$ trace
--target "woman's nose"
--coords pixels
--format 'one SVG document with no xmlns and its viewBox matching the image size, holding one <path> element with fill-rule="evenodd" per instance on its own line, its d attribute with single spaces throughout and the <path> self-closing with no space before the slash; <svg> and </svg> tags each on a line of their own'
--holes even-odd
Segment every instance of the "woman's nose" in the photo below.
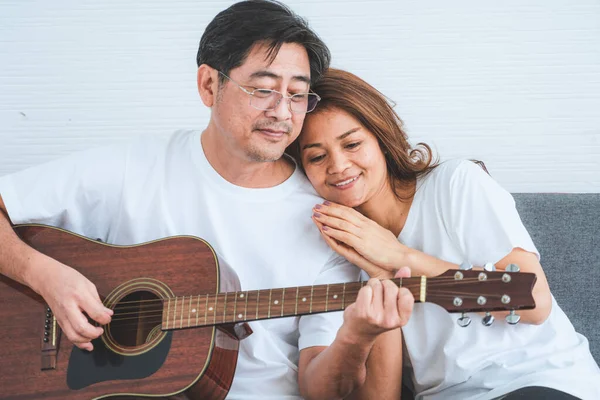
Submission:
<svg viewBox="0 0 600 400">
<path fill-rule="evenodd" d="M 336 174 L 341 173 L 347 169 L 349 165 L 349 159 L 342 154 L 338 153 L 330 153 L 328 168 L 327 172 L 331 174 Z"/>
</svg>

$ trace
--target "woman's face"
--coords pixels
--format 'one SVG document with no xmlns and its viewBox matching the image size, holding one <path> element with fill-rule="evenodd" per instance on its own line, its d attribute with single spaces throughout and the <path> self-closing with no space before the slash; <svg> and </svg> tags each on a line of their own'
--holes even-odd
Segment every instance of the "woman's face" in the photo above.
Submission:
<svg viewBox="0 0 600 400">
<path fill-rule="evenodd" d="M 351 207 L 357 207 L 365 203 L 387 187 L 387 168 L 384 155 L 375 136 L 364 128 L 361 123 L 349 114 L 339 109 L 332 109 L 318 112 L 314 114 L 308 114 L 303 129 L 299 138 L 300 154 L 303 166 L 310 181 L 320 196 L 328 200 Z"/>
</svg>

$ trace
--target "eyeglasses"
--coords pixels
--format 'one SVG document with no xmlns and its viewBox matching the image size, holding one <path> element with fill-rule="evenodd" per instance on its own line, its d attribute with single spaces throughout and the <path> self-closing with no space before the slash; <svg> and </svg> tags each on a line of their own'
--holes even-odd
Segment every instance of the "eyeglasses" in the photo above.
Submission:
<svg viewBox="0 0 600 400">
<path fill-rule="evenodd" d="M 317 104 L 322 99 L 315 93 L 298 93 L 290 96 L 286 96 L 279 92 L 274 90 L 257 88 L 251 91 L 248 90 L 225 74 L 220 71 L 217 71 L 222 75 L 238 86 L 242 90 L 250 96 L 250 106 L 256 109 L 264 111 L 275 110 L 283 98 L 287 99 L 290 111 L 296 114 L 302 114 L 310 112 L 314 110 Z"/>
</svg>

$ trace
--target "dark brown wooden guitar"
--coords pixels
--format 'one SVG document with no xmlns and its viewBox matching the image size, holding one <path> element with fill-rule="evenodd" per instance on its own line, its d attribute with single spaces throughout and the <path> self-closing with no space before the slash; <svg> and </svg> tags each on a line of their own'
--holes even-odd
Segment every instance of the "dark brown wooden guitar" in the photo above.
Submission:
<svg viewBox="0 0 600 400">
<path fill-rule="evenodd" d="M 236 365 L 239 341 L 252 332 L 245 322 L 249 321 L 343 310 L 354 301 L 363 282 L 241 291 L 236 275 L 230 270 L 218 265 L 214 252 L 207 242 L 194 237 L 174 237 L 135 246 L 111 246 L 58 229 L 37 225 L 15 226 L 16 233 L 32 247 L 78 270 L 95 284 L 106 306 L 114 310 L 113 318 L 102 337 L 94 341 L 94 352 L 82 351 L 69 343 L 43 299 L 28 288 L 4 277 L 0 277 L 0 399 L 122 399 L 145 398 L 190 399 L 224 399 L 231 385 Z M 536 307 L 531 292 L 536 279 L 534 274 L 467 270 L 450 270 L 440 276 L 396 279 L 396 283 L 410 289 L 417 301 L 435 303 L 452 312 L 530 309 Z"/>
</svg>

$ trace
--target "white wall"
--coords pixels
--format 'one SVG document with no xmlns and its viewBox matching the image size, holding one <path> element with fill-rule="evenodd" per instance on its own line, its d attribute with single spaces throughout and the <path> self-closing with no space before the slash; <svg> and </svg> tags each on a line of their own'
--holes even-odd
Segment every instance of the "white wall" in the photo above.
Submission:
<svg viewBox="0 0 600 400">
<path fill-rule="evenodd" d="M 360 75 L 397 102 L 397 108 L 414 142 L 425 141 L 435 146 L 442 158 L 466 157 L 483 159 L 496 179 L 509 190 L 527 192 L 600 192 L 600 0 L 584 0 L 426 1 L 289 0 L 288 5 L 305 17 L 331 48 L 335 65 Z M 0 176 L 74 151 L 144 133 L 168 134 L 176 128 L 204 128 L 209 114 L 197 96 L 195 84 L 195 55 L 203 29 L 216 13 L 229 5 L 230 1 L 168 0 L 79 0 L 0 0 Z"/>
</svg>

